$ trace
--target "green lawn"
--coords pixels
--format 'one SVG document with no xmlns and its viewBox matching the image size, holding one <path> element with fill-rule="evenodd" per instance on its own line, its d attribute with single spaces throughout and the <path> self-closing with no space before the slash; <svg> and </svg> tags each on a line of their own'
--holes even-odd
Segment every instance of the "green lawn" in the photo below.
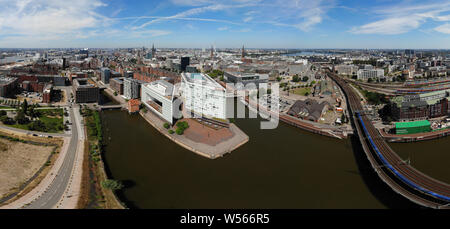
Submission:
<svg viewBox="0 0 450 229">
<path fill-rule="evenodd" d="M 305 96 L 307 93 L 308 95 L 311 94 L 311 87 L 307 87 L 303 88 L 302 87 L 300 88 L 293 89 L 293 93 L 298 95 Z"/>
<path fill-rule="evenodd" d="M 37 119 L 41 121 L 43 125 L 35 128 L 30 128 L 33 122 L 36 122 L 34 121 L 33 121 L 27 124 L 18 124 L 18 123 L 11 125 L 7 125 L 16 128 L 27 130 L 31 130 L 43 132 L 54 133 L 59 133 L 63 132 L 64 128 L 63 117 L 63 109 L 54 109 L 50 110 L 38 110 L 41 114 L 41 116 Z"/>
</svg>

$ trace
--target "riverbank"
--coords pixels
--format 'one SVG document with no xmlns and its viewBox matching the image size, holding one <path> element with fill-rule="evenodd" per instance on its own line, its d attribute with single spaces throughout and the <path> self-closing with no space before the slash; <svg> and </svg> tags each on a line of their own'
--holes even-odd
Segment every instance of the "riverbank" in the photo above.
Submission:
<svg viewBox="0 0 450 229">
<path fill-rule="evenodd" d="M 76 208 L 91 208 L 114 209 L 126 209 L 125 205 L 118 199 L 114 191 L 103 186 L 101 183 L 109 179 L 106 171 L 105 164 L 103 160 L 103 138 L 101 122 L 99 112 L 88 109 L 84 109 L 83 114 L 85 122 L 87 140 L 86 147 L 88 152 L 84 151 L 84 155 L 87 155 L 87 162 L 83 163 L 81 166 L 88 171 L 83 177 L 81 183 L 81 193 L 80 200 Z M 88 181 L 92 180 L 92 182 Z"/>
<path fill-rule="evenodd" d="M 325 125 L 303 120 L 284 114 L 275 114 L 271 111 L 267 111 L 267 108 L 263 108 L 259 111 L 273 115 L 278 115 L 279 119 L 280 120 L 285 123 L 296 127 L 306 131 L 324 136 L 340 139 L 347 139 L 348 135 L 353 133 L 353 130 L 343 129 Z M 260 106 L 252 102 L 246 96 L 244 104 L 251 109 L 256 109 Z"/>
<path fill-rule="evenodd" d="M 450 135 L 450 129 L 445 129 L 431 132 L 423 133 L 412 134 L 400 135 L 386 133 L 385 131 L 378 129 L 378 130 L 383 137 L 389 142 L 398 143 L 402 143 L 415 142 L 432 140 L 446 137 Z"/>
<path fill-rule="evenodd" d="M 223 157 L 225 153 L 230 153 L 236 149 L 243 145 L 249 141 L 249 137 L 235 125 L 231 122 L 229 129 L 233 135 L 232 137 L 219 143 L 215 145 L 209 145 L 202 142 L 196 142 L 182 135 L 170 134 L 164 127 L 165 122 L 149 111 L 145 112 L 140 110 L 139 114 L 150 124 L 162 134 L 171 140 L 184 148 L 193 152 L 201 156 L 211 159 L 215 159 L 221 157 Z"/>
</svg>

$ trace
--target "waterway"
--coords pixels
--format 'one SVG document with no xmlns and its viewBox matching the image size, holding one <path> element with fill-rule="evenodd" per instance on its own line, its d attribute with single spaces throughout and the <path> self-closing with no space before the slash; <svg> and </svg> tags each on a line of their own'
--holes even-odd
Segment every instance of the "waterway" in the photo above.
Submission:
<svg viewBox="0 0 450 229">
<path fill-rule="evenodd" d="M 237 119 L 236 124 L 250 137 L 250 141 L 243 146 L 222 158 L 212 160 L 201 157 L 175 144 L 162 135 L 138 115 L 130 115 L 123 111 L 105 111 L 101 113 L 106 138 L 105 157 L 108 172 L 113 178 L 124 182 L 125 187 L 118 195 L 131 208 L 307 208 L 409 208 L 416 206 L 390 190 L 377 176 L 368 163 L 357 139 L 340 140 L 316 135 L 282 123 L 275 130 L 259 130 L 261 119 Z M 450 143 L 450 138 L 435 141 L 407 144 L 393 144 L 392 146 L 404 159 L 411 157 L 411 163 L 422 171 L 438 179 L 449 182 L 450 178 L 448 163 L 450 156 L 446 150 Z"/>
</svg>

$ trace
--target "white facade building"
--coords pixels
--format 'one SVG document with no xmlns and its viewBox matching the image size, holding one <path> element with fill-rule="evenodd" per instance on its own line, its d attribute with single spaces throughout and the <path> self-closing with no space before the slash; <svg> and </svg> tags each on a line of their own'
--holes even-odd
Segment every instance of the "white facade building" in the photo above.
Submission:
<svg viewBox="0 0 450 229">
<path fill-rule="evenodd" d="M 370 78 L 374 79 L 378 79 L 385 78 L 384 73 L 384 69 L 359 69 L 357 73 L 357 79 L 360 80 L 366 81 Z"/>
<path fill-rule="evenodd" d="M 155 113 L 163 119 L 173 125 L 174 102 L 173 104 L 174 92 L 174 86 L 170 83 L 166 81 L 162 80 L 158 80 L 150 83 L 142 84 L 141 87 L 141 97 L 142 95 L 141 101 L 147 108 Z"/>
<path fill-rule="evenodd" d="M 226 116 L 227 99 L 228 97 L 225 88 L 208 76 L 208 75 L 200 73 L 183 73 L 181 77 L 181 85 L 182 97 L 184 101 L 184 108 L 189 112 L 209 118 L 217 118 L 225 120 Z"/>
</svg>

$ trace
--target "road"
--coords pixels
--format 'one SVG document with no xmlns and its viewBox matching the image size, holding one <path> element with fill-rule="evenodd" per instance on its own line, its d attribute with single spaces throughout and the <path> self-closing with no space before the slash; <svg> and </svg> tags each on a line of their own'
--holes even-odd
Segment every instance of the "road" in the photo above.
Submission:
<svg viewBox="0 0 450 229">
<path fill-rule="evenodd" d="M 2 129 L 9 130 L 26 134 L 34 134 L 46 136 L 59 137 L 67 137 L 71 136 L 70 134 L 56 133 L 49 133 L 33 131 L 25 130 L 16 128 L 3 125 L 0 125 L 0 129 Z"/>
<path fill-rule="evenodd" d="M 68 185 L 69 179 L 72 173 L 77 151 L 79 139 L 79 126 L 81 121 L 78 115 L 75 115 L 75 108 L 69 109 L 71 120 L 73 124 L 71 139 L 69 145 L 64 161 L 56 177 L 45 192 L 31 203 L 23 208 L 30 209 L 49 209 L 55 206 L 59 202 L 63 195 Z"/>
</svg>

